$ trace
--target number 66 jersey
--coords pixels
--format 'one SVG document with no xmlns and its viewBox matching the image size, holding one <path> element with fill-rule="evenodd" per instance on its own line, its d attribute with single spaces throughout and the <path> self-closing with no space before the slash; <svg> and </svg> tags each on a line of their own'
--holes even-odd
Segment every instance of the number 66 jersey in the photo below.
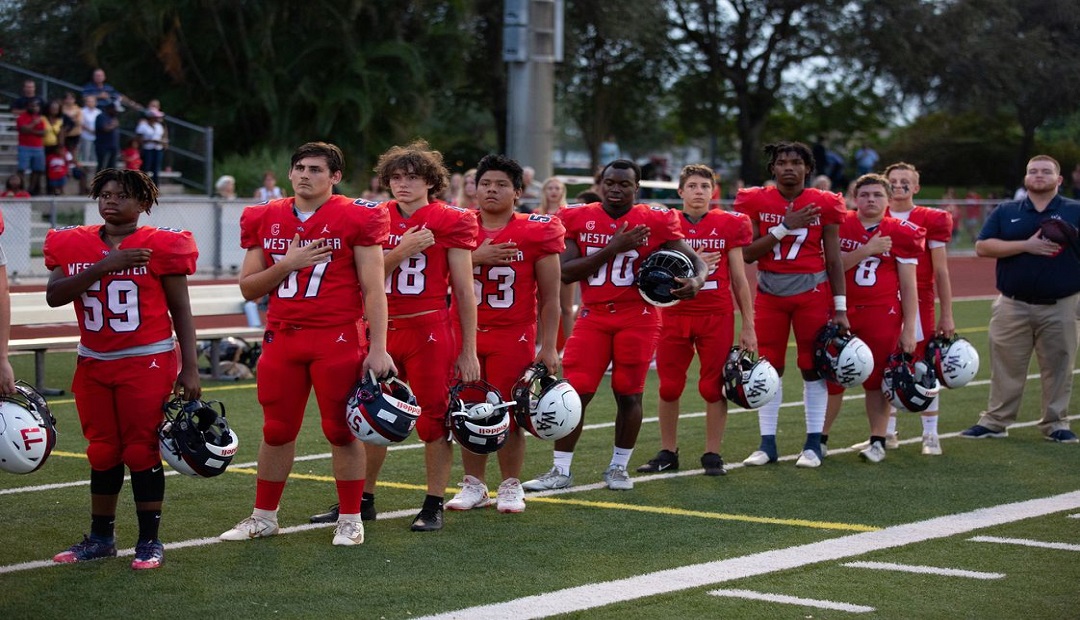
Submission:
<svg viewBox="0 0 1080 620">
<path fill-rule="evenodd" d="M 95 352 L 115 352 L 154 344 L 171 338 L 173 329 L 161 278 L 172 275 L 192 275 L 195 271 L 198 252 L 191 232 L 143 225 L 119 244 L 118 249 L 145 248 L 153 251 L 148 265 L 109 273 L 88 288 L 74 303 L 79 324 L 82 346 Z M 62 228 L 48 231 L 43 247 L 46 269 L 61 268 L 65 277 L 77 274 L 103 259 L 111 251 L 101 237 L 102 224 Z"/>
</svg>

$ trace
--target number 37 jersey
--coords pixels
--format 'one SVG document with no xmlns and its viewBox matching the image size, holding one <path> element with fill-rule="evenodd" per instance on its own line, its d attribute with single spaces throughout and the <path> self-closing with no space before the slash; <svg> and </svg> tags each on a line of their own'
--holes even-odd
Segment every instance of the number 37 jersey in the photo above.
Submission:
<svg viewBox="0 0 1080 620">
<path fill-rule="evenodd" d="M 151 249 L 152 254 L 148 265 L 109 273 L 89 287 L 74 303 L 83 346 L 97 352 L 114 352 L 159 342 L 172 336 L 173 327 L 161 279 L 171 275 L 192 275 L 195 271 L 198 252 L 191 232 L 143 226 L 119 243 L 119 249 Z M 111 250 L 101 238 L 102 224 L 49 230 L 43 246 L 46 267 L 51 271 L 60 268 L 64 277 L 77 274 L 103 259 Z"/>
</svg>

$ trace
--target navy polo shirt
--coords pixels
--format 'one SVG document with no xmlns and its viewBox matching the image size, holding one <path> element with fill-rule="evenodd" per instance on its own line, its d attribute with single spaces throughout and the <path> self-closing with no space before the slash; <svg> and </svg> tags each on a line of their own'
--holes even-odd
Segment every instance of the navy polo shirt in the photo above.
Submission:
<svg viewBox="0 0 1080 620">
<path fill-rule="evenodd" d="M 1080 258 L 1068 247 L 1054 257 L 1037 256 L 1026 252 L 996 260 L 996 287 L 1004 295 L 1026 301 L 1046 302 L 1070 296 L 1080 291 Z M 979 240 L 998 239 L 1009 241 L 1026 240 L 1034 234 L 1043 220 L 1053 217 L 1063 219 L 1080 228 L 1080 202 L 1056 195 L 1042 212 L 1037 212 L 1030 199 L 1000 203 L 990 214 L 979 235 Z"/>
</svg>

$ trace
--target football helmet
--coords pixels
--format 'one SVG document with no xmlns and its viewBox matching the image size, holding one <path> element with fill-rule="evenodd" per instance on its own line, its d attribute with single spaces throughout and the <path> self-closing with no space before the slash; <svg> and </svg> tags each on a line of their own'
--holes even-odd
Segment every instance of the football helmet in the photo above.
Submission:
<svg viewBox="0 0 1080 620">
<path fill-rule="evenodd" d="M 969 341 L 961 337 L 954 336 L 951 340 L 940 335 L 929 340 L 926 346 L 925 357 L 925 363 L 933 369 L 939 381 L 944 387 L 952 389 L 962 387 L 974 378 L 979 369 L 980 361 L 978 352 Z"/>
<path fill-rule="evenodd" d="M 861 385 L 872 374 L 874 366 L 873 355 L 867 344 L 850 332 L 843 334 L 836 323 L 827 323 L 817 334 L 814 349 L 814 362 L 815 368 L 821 377 L 845 388 L 851 388 Z"/>
<path fill-rule="evenodd" d="M 17 474 L 26 474 L 37 470 L 45 463 L 55 445 L 56 439 L 55 421 L 45 400 L 35 389 L 25 382 L 20 381 L 16 383 L 16 393 L 0 397 L 0 470 Z"/>
<path fill-rule="evenodd" d="M 411 390 L 406 383 L 392 376 L 381 381 L 376 378 L 373 371 L 369 370 L 368 375 L 355 385 L 346 405 L 346 422 L 355 437 L 366 443 L 383 446 L 401 442 L 408 438 L 416 424 L 421 411 Z"/>
<path fill-rule="evenodd" d="M 671 294 L 672 290 L 681 286 L 674 278 L 689 278 L 694 276 L 696 272 L 692 261 L 683 253 L 675 250 L 665 249 L 659 249 L 646 257 L 642 263 L 636 277 L 636 283 L 640 294 L 646 301 L 655 306 L 665 307 L 675 305 L 679 300 Z"/>
<path fill-rule="evenodd" d="M 498 450 L 505 444 L 509 436 L 511 419 L 511 409 L 515 406 L 514 402 L 504 402 L 502 396 L 495 387 L 482 380 L 473 382 L 458 381 L 450 390 L 450 400 L 446 420 L 454 440 L 464 448 L 476 454 L 489 454 Z"/>
<path fill-rule="evenodd" d="M 220 401 L 184 400 L 178 396 L 163 405 L 165 419 L 158 427 L 159 446 L 162 457 L 172 468 L 185 475 L 206 478 L 217 476 L 224 472 L 236 453 L 238 446 L 238 437 L 226 421 L 224 405 Z"/>
<path fill-rule="evenodd" d="M 756 409 L 771 401 L 776 396 L 779 386 L 779 374 L 768 360 L 735 346 L 730 350 L 723 372 L 725 398 L 746 409 Z"/>
<path fill-rule="evenodd" d="M 932 367 L 921 361 L 915 361 L 914 356 L 906 353 L 899 352 L 891 354 L 883 371 L 882 390 L 885 397 L 898 409 L 917 413 L 926 410 L 939 391 L 939 383 Z"/>
<path fill-rule="evenodd" d="M 513 412 L 517 425 L 541 440 L 557 440 L 569 435 L 580 423 L 582 406 L 578 392 L 564 379 L 560 379 L 550 374 L 544 364 L 538 363 L 529 367 L 514 386 L 512 392 L 514 403 Z"/>
</svg>

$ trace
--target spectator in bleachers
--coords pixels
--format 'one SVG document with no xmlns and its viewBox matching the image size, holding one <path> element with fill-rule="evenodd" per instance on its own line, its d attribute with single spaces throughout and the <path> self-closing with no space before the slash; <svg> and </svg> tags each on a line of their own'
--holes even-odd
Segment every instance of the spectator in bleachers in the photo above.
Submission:
<svg viewBox="0 0 1080 620">
<path fill-rule="evenodd" d="M 92 80 L 83 86 L 82 93 L 83 97 L 92 96 L 96 96 L 98 104 L 103 110 L 113 104 L 122 104 L 118 111 L 123 111 L 122 105 L 125 104 L 138 108 L 140 107 L 136 103 L 117 91 L 114 87 L 106 82 L 106 76 L 103 69 L 99 68 L 93 71 Z"/>
<path fill-rule="evenodd" d="M 534 168 L 526 165 L 523 169 L 523 176 L 524 190 L 522 196 L 523 199 L 540 199 L 542 192 L 542 185 L 535 178 L 536 173 Z"/>
<path fill-rule="evenodd" d="M 265 202 L 272 200 L 283 198 L 283 194 L 280 187 L 276 183 L 276 177 L 272 171 L 265 171 L 263 177 L 263 185 L 256 190 L 254 197 L 257 202 Z"/>
<path fill-rule="evenodd" d="M 66 150 L 62 144 L 58 144 L 46 148 L 46 182 L 49 194 L 54 195 L 62 195 L 64 190 L 69 171 L 66 156 Z"/>
<path fill-rule="evenodd" d="M 11 105 L 10 110 L 13 115 L 17 117 L 27 110 L 31 101 L 37 101 L 39 109 L 44 108 L 44 100 L 36 94 L 36 83 L 31 79 L 24 80 L 22 95 L 14 100 Z"/>
<path fill-rule="evenodd" d="M 215 196 L 227 200 L 233 200 L 237 198 L 237 194 L 235 186 L 235 178 L 230 175 L 221 175 L 215 183 Z"/>
<path fill-rule="evenodd" d="M 18 174 L 12 174 L 7 178 L 4 191 L 0 193 L 0 198 L 29 198 L 32 196 L 23 187 L 23 178 Z"/>
<path fill-rule="evenodd" d="M 97 168 L 99 172 L 107 168 L 116 168 L 120 147 L 120 141 L 119 120 L 116 115 L 123 109 L 118 103 L 113 103 L 103 107 L 102 112 L 95 121 L 95 147 L 97 158 Z"/>
<path fill-rule="evenodd" d="M 160 173 L 162 166 L 162 160 L 163 152 L 167 145 L 167 139 L 163 120 L 165 115 L 160 110 L 148 108 L 137 125 L 135 130 L 141 141 L 141 154 L 142 162 L 141 169 L 149 174 L 156 185 L 160 185 Z"/>
<path fill-rule="evenodd" d="M 61 113 L 65 119 L 63 122 L 65 129 L 64 147 L 71 153 L 76 153 L 80 142 L 83 129 L 82 124 L 82 109 L 77 102 L 74 93 L 69 91 L 65 93 L 61 103 Z"/>
<path fill-rule="evenodd" d="M 377 202 L 384 202 L 390 199 L 389 193 L 382 187 L 381 180 L 378 175 L 373 175 L 369 183 L 368 189 L 361 193 L 361 198 L 367 200 Z"/>
<path fill-rule="evenodd" d="M 42 116 L 38 100 L 32 98 L 27 105 L 27 109 L 16 118 L 16 126 L 18 137 L 18 169 L 24 176 L 29 175 L 27 186 L 30 193 L 34 196 L 42 191 L 40 185 L 45 169 L 45 155 L 43 141 L 46 130 L 46 121 Z"/>
<path fill-rule="evenodd" d="M 46 123 L 45 133 L 43 137 L 43 145 L 46 150 L 57 146 L 65 141 L 67 132 L 69 128 L 68 122 L 63 114 L 61 110 L 62 106 L 60 100 L 53 100 L 48 102 L 44 109 L 43 115 L 45 119 Z"/>
<path fill-rule="evenodd" d="M 125 169 L 132 170 L 142 170 L 143 162 L 141 155 L 141 141 L 139 137 L 135 136 L 128 141 L 124 149 L 121 150 L 120 157 Z"/>
<path fill-rule="evenodd" d="M 453 204 L 458 207 L 475 210 L 479 208 L 476 196 L 476 169 L 469 169 L 464 174 L 461 189 L 455 197 Z"/>
<path fill-rule="evenodd" d="M 96 159 L 95 136 L 95 123 L 101 111 L 97 106 L 97 98 L 93 95 L 84 97 L 80 120 L 82 128 L 77 154 L 77 158 L 79 162 L 88 162 Z"/>
<path fill-rule="evenodd" d="M 543 183 L 540 201 L 535 212 L 540 214 L 555 215 L 563 207 L 567 206 L 566 191 L 566 186 L 559 178 L 551 177 Z"/>
</svg>

